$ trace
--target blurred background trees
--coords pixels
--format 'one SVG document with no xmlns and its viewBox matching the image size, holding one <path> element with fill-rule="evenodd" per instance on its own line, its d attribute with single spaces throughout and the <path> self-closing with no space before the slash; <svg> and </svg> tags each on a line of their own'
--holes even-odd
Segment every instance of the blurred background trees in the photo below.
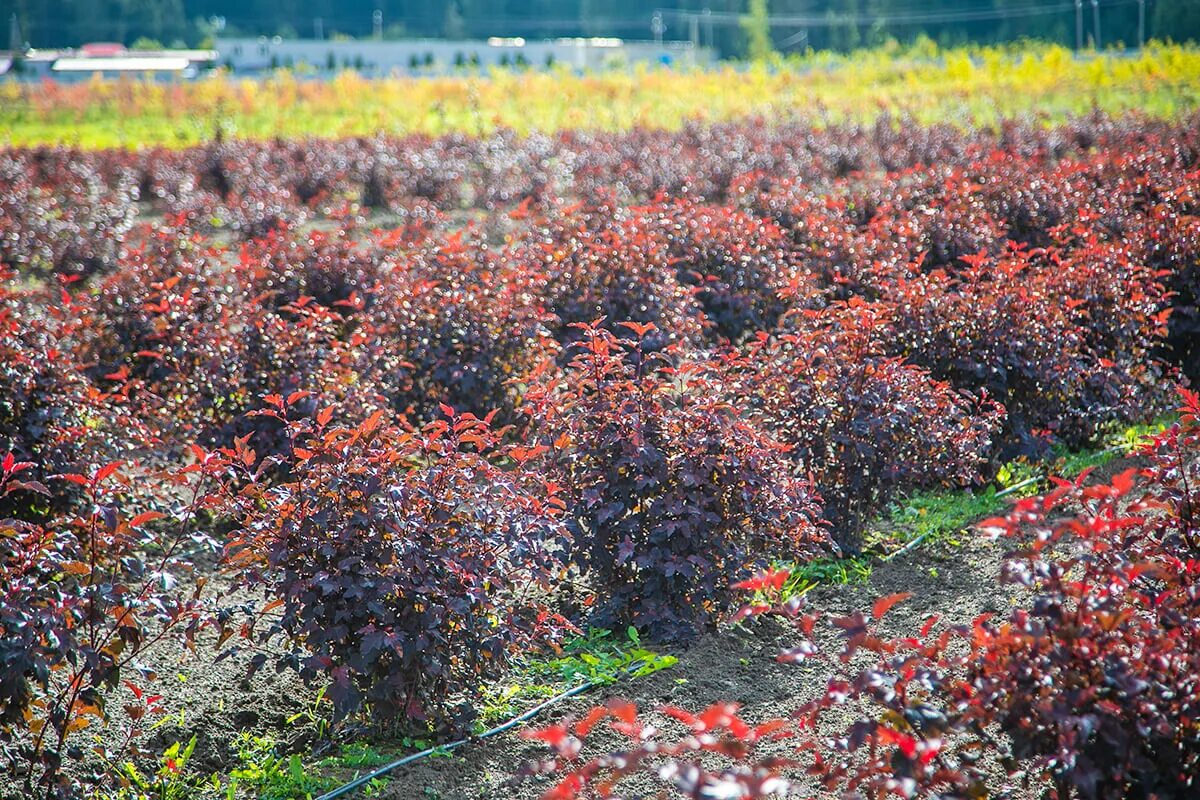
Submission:
<svg viewBox="0 0 1200 800">
<path fill-rule="evenodd" d="M 521 36 L 534 39 L 567 36 L 615 36 L 630 39 L 651 39 L 651 15 L 656 7 L 664 12 L 665 39 L 686 39 L 697 33 L 702 44 L 715 46 L 723 57 L 744 57 L 774 50 L 786 53 L 807 47 L 844 50 L 896 40 L 905 43 L 923 35 L 943 44 L 994 43 L 1029 37 L 1074 45 L 1075 11 L 1059 0 L 659 0 L 652 6 L 638 0 L 275 0 L 0 0 L 0 20 L 17 19 L 20 39 L 36 47 L 72 46 L 91 41 L 154 42 L 169 46 L 200 45 L 217 33 L 228 35 L 334 36 L 369 37 L 376 34 L 373 12 L 382 11 L 384 38 Z M 1200 2 L 1196 0 L 1098 0 L 1103 44 L 1137 45 L 1139 11 L 1145 14 L 1145 36 L 1180 41 L 1200 38 Z M 1093 29 L 1092 0 L 1083 0 L 1084 31 L 1090 42 Z M 790 19 L 786 24 L 763 26 L 765 16 Z M 695 24 L 679 12 L 702 14 Z"/>
</svg>

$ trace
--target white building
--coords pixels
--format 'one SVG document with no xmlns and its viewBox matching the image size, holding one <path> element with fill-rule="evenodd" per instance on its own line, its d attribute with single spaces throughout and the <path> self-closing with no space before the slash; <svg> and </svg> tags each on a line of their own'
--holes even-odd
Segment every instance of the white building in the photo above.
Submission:
<svg viewBox="0 0 1200 800">
<path fill-rule="evenodd" d="M 281 68 L 312 72 L 328 73 L 351 69 L 368 76 L 445 74 L 494 67 L 521 66 L 543 68 L 563 66 L 579 70 L 593 70 L 641 64 L 677 66 L 708 66 L 716 60 L 711 48 L 696 48 L 689 42 L 632 42 L 611 38 L 577 38 L 534 41 L 517 38 L 474 40 L 415 39 L 392 41 L 259 38 L 222 38 L 217 40 L 218 64 L 229 68 L 235 73 L 251 73 Z"/>
<path fill-rule="evenodd" d="M 214 50 L 188 50 L 130 51 L 118 44 L 89 44 L 77 49 L 59 50 L 28 50 L 14 57 L 8 53 L 0 53 L 0 75 L 16 79 L 31 80 L 51 79 L 68 82 L 100 77 L 111 78 L 128 76 L 141 79 L 179 80 L 197 77 L 215 65 L 217 54 Z"/>
</svg>

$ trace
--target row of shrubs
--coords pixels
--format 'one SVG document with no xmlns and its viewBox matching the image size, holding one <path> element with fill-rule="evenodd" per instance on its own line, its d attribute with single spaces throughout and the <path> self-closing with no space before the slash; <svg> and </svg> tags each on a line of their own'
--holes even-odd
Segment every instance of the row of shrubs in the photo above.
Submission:
<svg viewBox="0 0 1200 800">
<path fill-rule="evenodd" d="M 325 682 L 339 716 L 356 712 L 450 730 L 469 721 L 473 692 L 515 652 L 581 624 L 634 625 L 651 638 L 685 640 L 713 627 L 734 601 L 733 585 L 764 559 L 857 551 L 864 523 L 899 493 L 937 485 L 977 486 L 1003 458 L 1092 442 L 1109 425 L 1165 409 L 1169 372 L 1193 368 L 1197 238 L 1195 155 L 1174 128 L 1128 121 L 1108 124 L 1120 148 L 1099 147 L 1060 163 L 1022 139 L 1001 156 L 979 151 L 956 165 L 844 178 L 821 194 L 791 179 L 745 174 L 723 205 L 675 199 L 632 208 L 614 201 L 524 204 L 507 217 L 501 242 L 482 231 L 411 228 L 369 233 L 349 221 L 335 234 L 279 227 L 240 244 L 218 245 L 185 217 L 108 236 L 119 244 L 110 262 L 82 270 L 65 263 L 48 287 L 18 258 L 0 282 L 2 522 L 0 741 L 30 793 L 70 796 L 82 774 L 61 767 L 87 720 L 104 717 L 107 689 L 129 679 L 147 647 L 179 633 L 186 643 L 211 630 L 221 646 Z M 264 599 L 238 608 L 205 608 L 202 577 L 186 578 L 196 550 L 217 539 L 230 572 Z M 147 710 L 134 704 L 127 742 L 143 731 Z"/>
<path fill-rule="evenodd" d="M 767 572 L 743 583 L 749 602 L 737 618 L 777 616 L 795 624 L 798 641 L 777 656 L 782 664 L 819 663 L 830 675 L 812 698 L 787 718 L 748 721 L 735 703 L 718 703 L 701 712 L 663 707 L 670 724 L 657 728 L 631 704 L 617 699 L 583 717 L 531 733 L 554 750 L 554 756 L 526 771 L 556 776 L 544 800 L 619 796 L 625 789 L 649 784 L 690 797 L 774 798 L 821 790 L 839 798 L 987 797 L 1018 791 L 1044 797 L 1096 800 L 1192 797 L 1200 786 L 1200 394 L 1184 390 L 1180 421 L 1146 448 L 1147 468 L 1119 473 L 1107 481 L 1060 481 L 1048 495 L 1019 500 L 1005 516 L 981 522 L 980 533 L 1004 538 L 1010 549 L 997 580 L 1029 594 L 1016 609 L 949 627 L 930 615 L 916 631 L 880 621 L 907 593 L 880 598 L 869 612 L 831 618 L 809 611 L 802 599 L 780 600 L 787 572 Z"/>
<path fill-rule="evenodd" d="M 1098 150 L 1124 153 L 1169 146 L 1178 164 L 1194 165 L 1200 152 L 1194 116 L 1171 122 L 1094 114 L 1057 127 L 1015 122 L 968 130 L 950 125 L 921 126 L 908 119 L 883 117 L 871 126 L 840 124 L 822 128 L 758 120 L 692 125 L 675 132 L 639 129 L 624 133 L 567 132 L 519 137 L 507 130 L 482 139 L 460 135 L 266 141 L 223 140 L 184 149 L 82 151 L 66 147 L 0 149 L 0 262 L 43 270 L 87 271 L 112 266 L 123 244 L 121 233 L 144 214 L 185 217 L 194 229 L 231 231 L 240 238 L 256 238 L 283 223 L 295 226 L 320 215 L 338 217 L 351 208 L 390 213 L 393 224 L 422 230 L 458 219 L 463 208 L 493 211 L 524 202 L 538 207 L 565 196 L 592 204 L 650 202 L 665 196 L 717 203 L 733 200 L 746 190 L 745 175 L 765 175 L 823 192 L 829 186 L 855 187 L 863 175 L 897 173 L 933 164 L 962 166 L 1000 152 L 1042 168 Z M 1027 216 L 1035 227 L 1046 228 L 1055 198 L 1034 183 L 1009 193 L 989 192 L 1001 209 L 996 218 L 1019 229 Z M 880 195 L 850 208 L 857 223 L 870 219 Z"/>
</svg>

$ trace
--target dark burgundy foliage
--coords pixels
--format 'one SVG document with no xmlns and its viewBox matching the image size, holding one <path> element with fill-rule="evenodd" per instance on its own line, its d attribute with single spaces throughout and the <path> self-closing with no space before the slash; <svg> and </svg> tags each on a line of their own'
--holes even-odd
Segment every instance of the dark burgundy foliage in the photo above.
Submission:
<svg viewBox="0 0 1200 800">
<path fill-rule="evenodd" d="M 770 557 L 803 557 L 821 552 L 826 536 L 818 524 L 818 500 L 786 456 L 784 447 L 758 427 L 740 418 L 737 409 L 720 398 L 713 364 L 669 361 L 667 357 L 642 352 L 640 343 L 653 334 L 652 326 L 625 323 L 635 342 L 628 345 L 597 324 L 580 326 L 581 348 L 562 378 L 548 368 L 535 380 L 526 397 L 538 448 L 544 449 L 548 476 L 565 487 L 570 510 L 580 526 L 579 563 L 600 594 L 593 622 L 604 627 L 634 625 L 657 639 L 686 639 L 712 627 L 731 599 L 729 584 L 745 575 L 750 566 Z"/>
<path fill-rule="evenodd" d="M 1177 372 L 1196 378 L 1200 336 L 1200 124 L 1195 116 L 1170 122 L 1094 115 L 1057 126 L 1017 123 L 967 131 L 888 117 L 869 127 L 755 120 L 686 126 L 684 130 L 251 142 L 224 139 L 182 150 L 4 149 L 0 154 L 0 713 L 5 753 L 32 796 L 79 795 L 84 720 L 97 719 L 136 656 L 203 623 L 193 602 L 173 588 L 201 526 L 231 534 L 225 562 L 266 596 L 245 618 L 224 608 L 218 618 L 235 646 L 330 685 L 340 715 L 371 709 L 377 723 L 446 730 L 464 725 L 480 687 L 517 648 L 532 647 L 573 624 L 634 625 L 653 638 L 689 639 L 721 620 L 740 581 L 764 561 L 859 549 L 864 526 L 891 501 L 917 489 L 978 486 L 1007 457 L 1097 444 L 1113 426 L 1167 411 Z M 1161 441 L 1143 480 L 1059 488 L 991 526 L 1017 536 L 1007 578 L 1025 581 L 1036 602 L 1002 619 L 893 639 L 854 613 L 820 628 L 843 637 L 852 666 L 792 725 L 749 726 L 727 705 L 674 719 L 694 735 L 629 745 L 629 769 L 667 764 L 662 776 L 686 793 L 767 793 L 794 759 L 830 791 L 972 796 L 990 769 L 1020 768 L 1059 799 L 1194 795 L 1182 775 L 1196 774 L 1195 682 L 1195 407 L 1188 417 Z M 132 724 L 110 753 L 115 764 L 160 703 L 137 680 Z M 852 698 L 878 711 L 830 733 L 828 709 Z M 811 617 L 790 607 L 806 639 L 787 659 L 821 657 Z M 585 791 L 618 765 L 592 763 L 565 791 Z M 641 735 L 628 706 L 597 712 L 626 734 Z M 806 748 L 778 761 L 783 734 Z"/>
<path fill-rule="evenodd" d="M 926 371 L 888 353 L 894 332 L 888 305 L 855 301 L 796 316 L 791 332 L 770 336 L 764 333 L 747 347 L 745 357 L 727 362 L 726 387 L 731 402 L 740 403 L 791 448 L 791 456 L 808 470 L 821 493 L 824 515 L 841 547 L 849 553 L 860 548 L 859 531 L 901 491 L 924 487 L 976 485 L 1005 409 L 985 400 L 981 402 L 930 376 Z"/>
<path fill-rule="evenodd" d="M 969 672 L 974 702 L 986 708 L 1012 740 L 1013 756 L 1027 761 L 1052 781 L 1062 798 L 1186 797 L 1200 788 L 1200 515 L 1200 396 L 1185 391 L 1182 421 L 1160 436 L 1153 450 L 1153 464 L 1141 474 L 1147 486 L 1138 492 L 1133 471 L 1119 474 L 1106 484 L 1062 483 L 1046 497 L 1019 502 L 1007 518 L 984 524 L 1027 543 L 1005 565 L 1004 580 L 1033 588 L 1035 596 L 1028 609 L 1014 611 L 1005 625 L 986 625 L 975 639 L 976 656 Z M 1063 520 L 1063 510 L 1080 505 L 1083 512 Z"/>
<path fill-rule="evenodd" d="M 788 306 L 783 293 L 797 294 L 805 278 L 799 254 L 791 245 L 785 231 L 769 221 L 722 206 L 704 206 L 680 201 L 673 204 L 649 208 L 646 212 L 657 218 L 657 233 L 668 238 L 668 258 L 684 284 L 692 286 L 712 332 L 725 341 L 738 342 L 757 331 L 773 329 Z"/>
<path fill-rule="evenodd" d="M 268 623 L 249 644 L 283 632 L 295 646 L 279 659 L 309 681 L 330 679 L 329 697 L 340 717 L 367 705 L 379 721 L 412 721 L 460 731 L 473 717 L 472 706 L 446 707 L 453 698 L 472 699 L 484 678 L 496 675 L 516 648 L 529 646 L 562 624 L 545 606 L 550 583 L 570 554 L 571 538 L 562 517 L 562 502 L 536 474 L 522 468 L 505 469 L 501 462 L 525 459 L 522 449 L 502 445 L 486 420 L 454 414 L 414 432 L 386 424 L 382 410 L 354 428 L 331 425 L 333 408 L 322 409 L 314 421 L 288 422 L 287 411 L 299 398 L 274 397 L 260 414 L 279 419 L 293 439 L 289 472 L 295 477 L 275 486 L 252 482 L 241 490 L 242 526 L 227 545 L 228 559 L 252 584 L 266 588 Z M 259 461 L 243 445 L 229 455 L 248 470 Z M 243 636 L 254 637 L 254 628 L 243 628 Z"/>
<path fill-rule="evenodd" d="M 503 422 L 513 422 L 520 395 L 515 380 L 533 370 L 546 351 L 552 319 L 539 304 L 527 273 L 512 268 L 493 256 L 483 241 L 454 236 L 404 250 L 399 257 L 401 265 L 389 275 L 376 305 L 365 315 L 370 327 L 378 384 L 393 408 L 419 421 L 437 418 L 441 403 L 482 417 L 497 409 Z"/>
<path fill-rule="evenodd" d="M 53 478 L 79 487 L 88 510 L 79 514 L 63 513 L 43 524 L 0 518 L 0 631 L 0 750 L 28 797 L 62 798 L 78 796 L 89 777 L 63 767 L 82 756 L 72 733 L 109 720 L 108 693 L 123 681 L 132 687 L 138 699 L 125 709 L 126 729 L 103 750 L 107 758 L 126 757 L 125 751 L 144 730 L 143 717 L 154 703 L 142 703 L 140 661 L 158 642 L 181 633 L 189 644 L 200 620 L 197 599 L 176 588 L 181 577 L 191 572 L 190 555 L 208 539 L 193 526 L 197 515 L 213 503 L 211 469 L 203 462 L 157 476 L 161 486 L 174 486 L 182 499 L 178 508 L 127 515 L 121 509 L 120 493 L 127 491 L 131 480 L 119 461 L 82 473 L 66 473 Z M 36 465 L 16 460 L 10 452 L 0 460 L 0 495 L 50 492 L 44 484 L 27 478 Z"/>
<path fill-rule="evenodd" d="M 630 704 L 616 702 L 594 710 L 581 723 L 563 723 L 532 734 L 552 747 L 556 757 L 526 771 L 561 776 L 543 796 L 548 800 L 614 796 L 628 777 L 652 775 L 684 796 L 775 797 L 803 774 L 839 797 L 984 797 L 1001 787 L 1025 786 L 1052 799 L 1184 798 L 1195 795 L 1200 774 L 1200 513 L 1200 395 L 1182 389 L 1181 421 L 1149 446 L 1150 467 L 1118 473 L 1108 482 L 1060 481 L 1048 495 L 1019 500 L 1006 516 L 980 523 L 983 533 L 1010 537 L 1017 548 L 1005 561 L 1001 578 L 1027 589 L 1032 595 L 1001 619 L 985 613 L 969 625 L 939 630 L 937 617 L 928 618 L 919 631 L 893 636 L 879 622 L 908 593 L 879 598 L 870 610 L 827 619 L 806 611 L 802 598 L 779 603 L 787 572 L 769 571 L 739 585 L 755 597 L 735 619 L 774 614 L 792 621 L 803 639 L 777 657 L 782 663 L 825 662 L 833 672 L 823 691 L 788 718 L 750 725 L 738 718 L 736 706 L 717 704 L 700 716 L 667 707 L 661 711 L 685 724 L 682 732 L 648 729 Z M 584 756 L 585 739 L 602 720 L 630 740 L 627 746 L 607 755 Z M 786 750 L 762 745 L 790 738 Z"/>
<path fill-rule="evenodd" d="M 532 282 L 531 288 L 555 317 L 554 335 L 559 342 L 570 345 L 583 339 L 579 325 L 601 320 L 615 336 L 632 340 L 631 332 L 619 323 L 626 322 L 652 326 L 641 339 L 641 350 L 655 352 L 675 342 L 700 343 L 705 325 L 703 314 L 691 291 L 680 280 L 672 264 L 666 237 L 655 229 L 655 220 L 632 210 L 602 204 L 592 208 L 569 209 L 544 221 L 536 219 L 525 237 L 511 254 Z M 563 349 L 564 358 L 573 355 L 573 349 Z"/>
</svg>

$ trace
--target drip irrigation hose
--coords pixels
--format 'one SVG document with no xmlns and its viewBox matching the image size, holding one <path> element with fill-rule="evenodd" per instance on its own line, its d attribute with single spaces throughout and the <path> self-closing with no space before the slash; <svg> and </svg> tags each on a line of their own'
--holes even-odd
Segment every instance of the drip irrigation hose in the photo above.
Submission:
<svg viewBox="0 0 1200 800">
<path fill-rule="evenodd" d="M 408 755 L 349 782 L 320 796 L 315 800 L 336 800 L 372 781 L 407 765 L 439 752 L 450 751 L 466 744 L 500 734 L 518 726 L 531 719 L 545 709 L 567 699 L 577 696 L 598 686 L 607 684 L 607 681 L 588 680 L 547 700 L 515 717 L 480 734 L 433 747 Z M 625 671 L 627 674 L 644 665 L 640 660 L 628 666 Z"/>
</svg>

